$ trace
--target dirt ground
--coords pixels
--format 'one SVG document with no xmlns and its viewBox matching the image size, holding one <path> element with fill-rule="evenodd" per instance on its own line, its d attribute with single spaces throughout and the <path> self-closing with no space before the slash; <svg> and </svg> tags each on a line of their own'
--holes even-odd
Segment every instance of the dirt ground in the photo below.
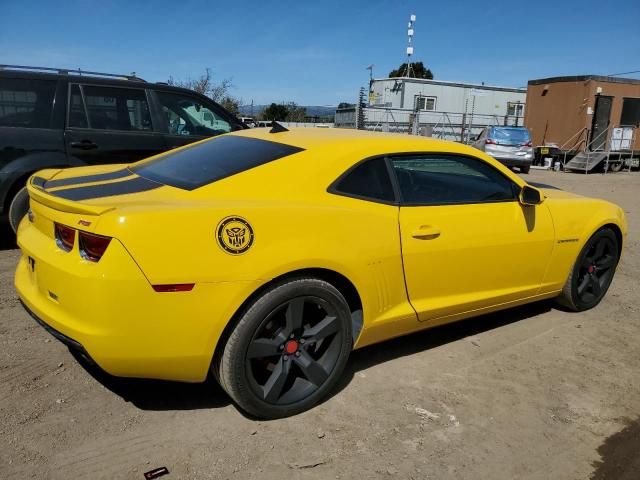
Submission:
<svg viewBox="0 0 640 480">
<path fill-rule="evenodd" d="M 525 479 L 638 479 L 640 470 L 640 173 L 589 175 L 534 171 L 525 178 L 584 194 L 605 198 L 620 204 L 628 214 L 630 233 L 619 269 L 607 297 L 596 309 L 580 314 L 563 312 L 548 301 L 474 319 L 359 350 L 352 355 L 342 384 L 326 402 L 311 411 L 289 419 L 259 423 L 243 416 L 214 383 L 191 385 L 109 378 L 84 366 L 24 312 L 13 289 L 13 271 L 20 252 L 8 248 L 0 252 L 0 479 L 96 479 L 143 478 L 143 472 L 166 465 L 169 479 L 280 478 Z"/>
</svg>

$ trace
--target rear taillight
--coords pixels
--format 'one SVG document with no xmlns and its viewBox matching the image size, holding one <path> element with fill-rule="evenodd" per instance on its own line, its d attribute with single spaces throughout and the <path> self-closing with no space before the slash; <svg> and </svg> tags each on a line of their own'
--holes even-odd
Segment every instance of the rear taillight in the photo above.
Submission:
<svg viewBox="0 0 640 480">
<path fill-rule="evenodd" d="M 85 259 L 94 262 L 98 262 L 104 254 L 112 238 L 91 234 L 83 231 L 79 231 L 79 247 L 81 256 Z"/>
<path fill-rule="evenodd" d="M 67 252 L 71 251 L 73 248 L 75 240 L 75 234 L 76 230 L 72 228 L 58 223 L 54 223 L 54 228 L 56 243 L 58 247 Z"/>
<path fill-rule="evenodd" d="M 496 141 L 492 139 L 487 138 L 485 141 L 485 144 L 497 144 L 497 141 Z"/>
<path fill-rule="evenodd" d="M 530 147 L 532 146 L 532 142 L 530 141 L 522 144 L 520 145 L 526 147 Z"/>
</svg>

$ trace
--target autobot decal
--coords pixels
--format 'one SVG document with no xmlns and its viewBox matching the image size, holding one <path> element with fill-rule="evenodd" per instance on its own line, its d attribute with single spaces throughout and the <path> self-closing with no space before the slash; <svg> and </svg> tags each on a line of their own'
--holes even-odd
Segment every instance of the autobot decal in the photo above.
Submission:
<svg viewBox="0 0 640 480">
<path fill-rule="evenodd" d="M 225 217 L 218 225 L 216 234 L 218 243 L 222 249 L 231 254 L 236 255 L 244 253 L 252 246 L 254 239 L 254 233 L 252 228 L 248 221 L 243 218 L 236 216 Z"/>
</svg>

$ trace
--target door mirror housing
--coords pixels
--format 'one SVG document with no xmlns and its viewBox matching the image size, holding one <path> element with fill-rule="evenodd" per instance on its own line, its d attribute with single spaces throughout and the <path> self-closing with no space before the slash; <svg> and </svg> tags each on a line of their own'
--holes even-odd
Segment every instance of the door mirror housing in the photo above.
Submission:
<svg viewBox="0 0 640 480">
<path fill-rule="evenodd" d="M 519 195 L 519 200 L 522 205 L 529 206 L 534 205 L 538 205 L 542 203 L 544 199 L 542 192 L 538 189 L 527 185 L 523 186 Z"/>
</svg>

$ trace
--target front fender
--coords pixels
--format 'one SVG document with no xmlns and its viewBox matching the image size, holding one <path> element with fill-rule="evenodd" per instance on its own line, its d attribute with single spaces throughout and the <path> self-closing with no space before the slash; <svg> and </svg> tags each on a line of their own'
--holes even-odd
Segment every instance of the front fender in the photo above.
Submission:
<svg viewBox="0 0 640 480">
<path fill-rule="evenodd" d="M 558 199 L 548 198 L 546 202 L 552 214 L 556 233 L 554 246 L 549 264 L 549 268 L 542 286 L 542 293 L 561 290 L 567 279 L 580 251 L 595 232 L 608 225 L 614 225 L 620 230 L 622 243 L 619 247 L 622 249 L 628 230 L 627 222 L 624 212 L 619 206 L 603 200 L 580 197 Z"/>
</svg>

